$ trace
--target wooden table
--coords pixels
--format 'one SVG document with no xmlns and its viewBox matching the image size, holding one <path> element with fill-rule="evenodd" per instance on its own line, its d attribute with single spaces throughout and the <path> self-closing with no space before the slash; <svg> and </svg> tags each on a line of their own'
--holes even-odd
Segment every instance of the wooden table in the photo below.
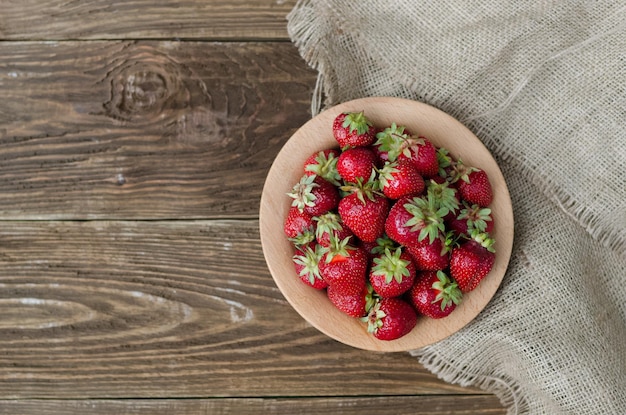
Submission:
<svg viewBox="0 0 626 415">
<path fill-rule="evenodd" d="M 247 0 L 225 1 L 0 0 L 0 289 L 0 414 L 128 414 L 387 413 L 392 414 L 505 413 L 496 397 L 439 381 L 407 353 L 379 354 L 357 350 L 331 340 L 315 330 L 290 308 L 271 279 L 260 248 L 258 212 L 262 184 L 273 159 L 290 135 L 310 117 L 310 102 L 315 78 L 287 37 L 285 17 L 296 1 Z"/>
</svg>

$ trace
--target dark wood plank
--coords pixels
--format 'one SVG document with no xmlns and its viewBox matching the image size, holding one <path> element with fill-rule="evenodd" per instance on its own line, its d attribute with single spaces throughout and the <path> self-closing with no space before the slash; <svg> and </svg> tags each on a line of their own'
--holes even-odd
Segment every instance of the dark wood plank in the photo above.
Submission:
<svg viewBox="0 0 626 415">
<path fill-rule="evenodd" d="M 251 218 L 257 216 L 263 181 L 274 157 L 291 134 L 310 117 L 310 99 L 316 74 L 307 68 L 294 47 L 287 43 L 124 42 L 105 42 L 15 43 L 0 43 L 0 166 L 0 219 L 86 219 Z"/>
<path fill-rule="evenodd" d="M 257 220 L 243 221 L 172 221 L 4 222 L 0 228 L 0 395 L 6 399 L 33 398 L 224 397 L 295 396 L 371 395 L 476 393 L 472 390 L 444 383 L 425 370 L 416 359 L 405 353 L 381 354 L 362 351 L 335 342 L 311 327 L 287 304 L 268 273 L 261 251 Z"/>
<path fill-rule="evenodd" d="M 446 414 L 467 415 L 499 415 L 507 413 L 494 395 L 453 396 L 442 396 L 354 397 L 326 398 L 276 398 L 256 399 L 252 398 L 232 399 L 153 400 L 104 400 L 70 401 L 57 400 L 35 401 L 31 400 L 17 401 L 0 401 L 0 415 L 13 415 L 18 413 L 24 415 L 66 415 L 101 414 L 134 415 L 209 414 L 213 415 L 228 414 L 248 415 L 267 414 L 313 414 L 344 415 L 379 414 L 408 415 L 442 415 Z"/>
<path fill-rule="evenodd" d="M 22 0 L 18 2 L 0 0 L 0 39 L 7 40 L 111 39 L 166 38 L 184 38 L 221 40 L 238 39 L 287 39 L 286 16 L 295 4 L 295 0 L 166 0 L 139 0 L 120 2 L 112 2 L 108 0 Z"/>
</svg>

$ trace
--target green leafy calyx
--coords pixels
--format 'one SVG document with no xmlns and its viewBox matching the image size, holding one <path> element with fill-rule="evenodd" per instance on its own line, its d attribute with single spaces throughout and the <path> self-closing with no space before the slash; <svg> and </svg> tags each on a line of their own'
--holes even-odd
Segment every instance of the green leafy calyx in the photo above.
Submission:
<svg viewBox="0 0 626 415">
<path fill-rule="evenodd" d="M 337 165 L 338 157 L 336 157 L 334 152 L 329 152 L 327 155 L 325 151 L 320 151 L 315 158 L 315 163 L 310 163 L 305 166 L 305 170 L 323 178 L 330 182 L 336 186 L 339 186 L 341 178 L 337 170 Z"/>
<path fill-rule="evenodd" d="M 342 126 L 347 129 L 351 133 L 355 132 L 360 135 L 365 134 L 372 125 L 372 124 L 367 118 L 364 114 L 364 111 L 358 112 L 346 113 Z"/>
<path fill-rule="evenodd" d="M 404 278 L 410 276 L 410 272 L 407 267 L 409 265 L 409 261 L 401 258 L 402 252 L 402 248 L 397 248 L 393 253 L 387 248 L 382 255 L 373 259 L 374 265 L 372 269 L 373 274 L 384 276 L 386 283 L 391 283 L 394 279 L 397 283 L 401 283 Z"/>
<path fill-rule="evenodd" d="M 306 206 L 310 207 L 315 206 L 315 201 L 317 198 L 313 193 L 313 189 L 320 186 L 314 182 L 317 176 L 315 175 L 303 175 L 297 184 L 293 187 L 291 192 L 286 194 L 290 197 L 293 198 L 292 205 L 298 208 L 302 212 Z"/>
<path fill-rule="evenodd" d="M 421 241 L 428 237 L 431 244 L 433 243 L 440 233 L 445 231 L 445 226 L 443 218 L 449 213 L 447 208 L 438 206 L 436 199 L 427 195 L 426 197 L 415 197 L 403 207 L 413 216 L 404 225 L 410 228 L 412 232 L 419 231 L 418 240 Z"/>
<path fill-rule="evenodd" d="M 432 287 L 437 293 L 435 298 L 432 303 L 435 303 L 441 300 L 441 310 L 443 311 L 449 304 L 460 304 L 462 299 L 462 293 L 456 282 L 452 282 L 445 272 L 441 271 L 437 271 L 437 281 L 433 283 Z"/>
<path fill-rule="evenodd" d="M 307 277 L 310 283 L 314 284 L 316 279 L 322 279 L 318 265 L 320 260 L 324 253 L 323 248 L 319 245 L 315 245 L 314 249 L 308 246 L 300 253 L 293 256 L 293 261 L 302 266 L 302 268 L 299 273 L 300 276 Z"/>
</svg>

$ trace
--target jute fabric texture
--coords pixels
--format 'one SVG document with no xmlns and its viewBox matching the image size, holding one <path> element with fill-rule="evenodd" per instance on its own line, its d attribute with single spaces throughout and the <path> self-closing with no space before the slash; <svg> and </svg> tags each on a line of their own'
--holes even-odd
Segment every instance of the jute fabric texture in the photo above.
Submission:
<svg viewBox="0 0 626 415">
<path fill-rule="evenodd" d="M 479 387 L 498 395 L 511 414 L 626 414 L 626 1 L 521 1 L 443 0 L 430 2 L 407 0 L 300 0 L 288 17 L 288 32 L 304 59 L 320 74 L 312 103 L 313 114 L 330 105 L 364 96 L 396 96 L 426 102 L 459 119 L 483 141 L 499 163 L 511 193 L 515 217 L 515 238 L 511 263 L 500 288 L 486 309 L 467 327 L 438 343 L 412 352 L 424 366 L 448 382 Z"/>
</svg>

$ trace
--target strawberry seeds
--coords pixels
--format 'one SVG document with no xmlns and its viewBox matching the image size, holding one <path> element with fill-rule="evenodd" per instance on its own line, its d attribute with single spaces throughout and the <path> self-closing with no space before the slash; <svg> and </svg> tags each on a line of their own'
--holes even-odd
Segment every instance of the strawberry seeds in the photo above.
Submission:
<svg viewBox="0 0 626 415">
<path fill-rule="evenodd" d="M 331 303 L 340 311 L 364 322 L 372 335 L 381 340 L 393 340 L 408 334 L 415 326 L 418 318 L 445 318 L 462 302 L 463 294 L 473 290 L 490 271 L 495 260 L 494 240 L 489 234 L 494 228 L 490 206 L 493 198 L 491 185 L 485 172 L 452 157 L 447 149 L 436 147 L 427 137 L 416 135 L 400 125 L 374 126 L 363 112 L 339 113 L 331 127 L 339 148 L 326 149 L 313 154 L 306 160 L 301 177 L 288 195 L 294 200 L 284 223 L 285 234 L 294 247 L 293 263 L 299 278 L 314 289 L 325 290 Z"/>
</svg>

